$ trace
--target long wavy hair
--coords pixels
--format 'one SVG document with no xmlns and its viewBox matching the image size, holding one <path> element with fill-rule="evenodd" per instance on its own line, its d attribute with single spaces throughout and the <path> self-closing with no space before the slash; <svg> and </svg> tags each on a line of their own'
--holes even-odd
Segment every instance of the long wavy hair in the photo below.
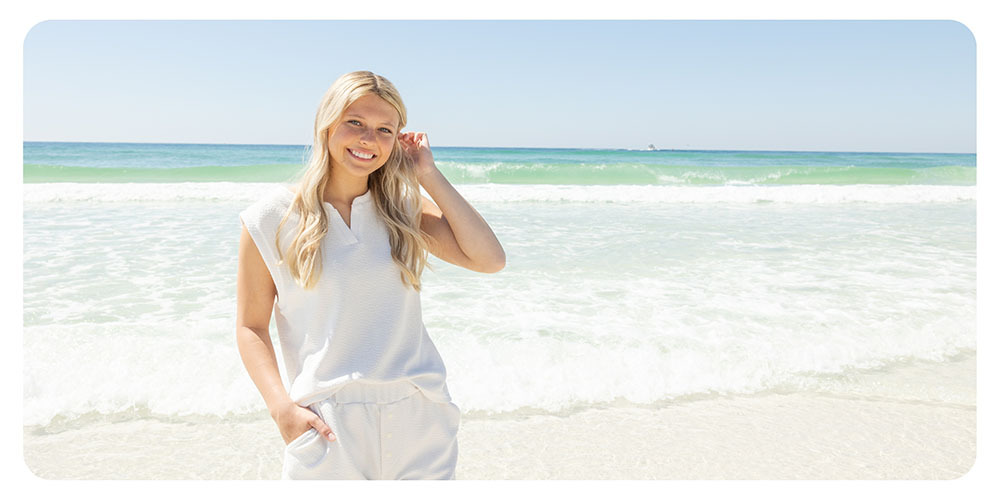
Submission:
<svg viewBox="0 0 1000 500">
<path fill-rule="evenodd" d="M 307 289 L 313 288 L 318 281 L 322 268 L 321 244 L 329 228 L 329 220 L 323 204 L 323 195 L 331 178 L 331 157 L 328 145 L 328 134 L 339 122 L 346 109 L 360 97 L 371 94 L 377 95 L 395 108 L 399 116 L 399 130 L 406 125 L 406 109 L 399 93 L 390 81 L 369 71 L 357 71 L 342 75 L 325 92 L 316 114 L 313 143 L 310 159 L 294 181 L 297 188 L 291 205 L 279 224 L 275 242 L 278 250 L 279 266 L 287 262 L 291 275 L 296 283 Z M 403 284 L 420 291 L 420 276 L 427 263 L 428 242 L 426 233 L 420 229 L 422 201 L 418 182 L 409 159 L 396 138 L 386 163 L 368 176 L 368 187 L 377 212 L 388 230 L 392 258 L 399 268 Z M 282 252 L 280 240 L 281 228 L 293 212 L 300 214 L 297 230 L 287 249 L 287 260 Z"/>
</svg>

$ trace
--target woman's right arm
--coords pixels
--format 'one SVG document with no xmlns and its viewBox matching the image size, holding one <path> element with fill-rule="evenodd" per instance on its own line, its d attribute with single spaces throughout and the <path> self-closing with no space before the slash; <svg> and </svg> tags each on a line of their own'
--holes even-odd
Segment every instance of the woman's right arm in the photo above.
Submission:
<svg viewBox="0 0 1000 500">
<path fill-rule="evenodd" d="M 237 344 L 244 365 L 254 383 L 261 394 L 286 443 L 313 427 L 325 436 L 332 436 L 331 430 L 315 413 L 294 403 L 287 393 L 281 380 L 276 358 L 269 332 L 271 313 L 277 293 L 273 280 L 259 251 L 245 226 L 242 230 L 239 246 L 237 285 Z"/>
</svg>

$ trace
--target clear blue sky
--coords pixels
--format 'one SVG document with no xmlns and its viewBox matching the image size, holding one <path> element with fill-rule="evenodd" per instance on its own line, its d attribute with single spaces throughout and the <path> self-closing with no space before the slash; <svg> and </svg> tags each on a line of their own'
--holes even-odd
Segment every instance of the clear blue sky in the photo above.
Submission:
<svg viewBox="0 0 1000 500">
<path fill-rule="evenodd" d="M 324 91 L 341 73 L 365 68 L 390 78 L 402 93 L 411 117 L 407 129 L 428 132 L 432 146 L 642 148 L 653 142 L 658 148 L 930 152 L 975 152 L 976 111 L 975 39 L 962 24 L 949 21 L 180 21 L 47 21 L 34 26 L 24 41 L 24 139 L 30 141 L 84 141 L 309 144 L 315 110 Z"/>
</svg>

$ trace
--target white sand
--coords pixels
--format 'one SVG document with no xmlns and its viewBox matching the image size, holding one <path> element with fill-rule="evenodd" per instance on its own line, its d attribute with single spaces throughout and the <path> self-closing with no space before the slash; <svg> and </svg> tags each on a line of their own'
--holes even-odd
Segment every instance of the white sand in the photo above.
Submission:
<svg viewBox="0 0 1000 500">
<path fill-rule="evenodd" d="M 460 449 L 458 479 L 952 479 L 967 473 L 976 459 L 975 357 L 957 363 L 914 366 L 888 374 L 869 374 L 836 388 L 837 392 L 780 394 L 694 400 L 649 407 L 593 408 L 565 415 L 464 416 L 459 437 Z M 273 423 L 267 417 L 245 422 L 185 424 L 159 422 L 153 419 L 93 425 L 39 436 L 26 427 L 24 454 L 29 469 L 42 478 L 276 479 L 280 476 L 282 442 Z M 907 387 L 919 389 L 920 398 L 893 396 Z"/>
<path fill-rule="evenodd" d="M 468 423 L 462 436 L 462 478 L 585 479 L 820 479 L 955 478 L 968 471 L 975 459 L 975 409 L 961 407 L 795 395 L 777 395 L 764 397 L 701 401 L 658 410 L 636 409 L 589 410 L 565 419 L 541 416 L 523 420 L 484 425 L 480 422 Z"/>
</svg>

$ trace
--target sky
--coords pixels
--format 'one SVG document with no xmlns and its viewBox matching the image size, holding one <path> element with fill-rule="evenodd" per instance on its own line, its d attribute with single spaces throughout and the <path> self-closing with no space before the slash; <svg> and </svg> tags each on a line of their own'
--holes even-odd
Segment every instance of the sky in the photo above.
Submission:
<svg viewBox="0 0 1000 500">
<path fill-rule="evenodd" d="M 410 118 L 404 131 L 426 131 L 432 146 L 614 148 L 710 149 L 975 153 L 976 149 L 976 41 L 964 24 L 948 21 L 491 21 L 45 21 L 34 26 L 24 39 L 24 141 L 164 142 L 168 143 L 309 144 L 317 105 L 328 86 L 341 74 L 363 68 L 388 77 L 402 93 Z"/>
</svg>

